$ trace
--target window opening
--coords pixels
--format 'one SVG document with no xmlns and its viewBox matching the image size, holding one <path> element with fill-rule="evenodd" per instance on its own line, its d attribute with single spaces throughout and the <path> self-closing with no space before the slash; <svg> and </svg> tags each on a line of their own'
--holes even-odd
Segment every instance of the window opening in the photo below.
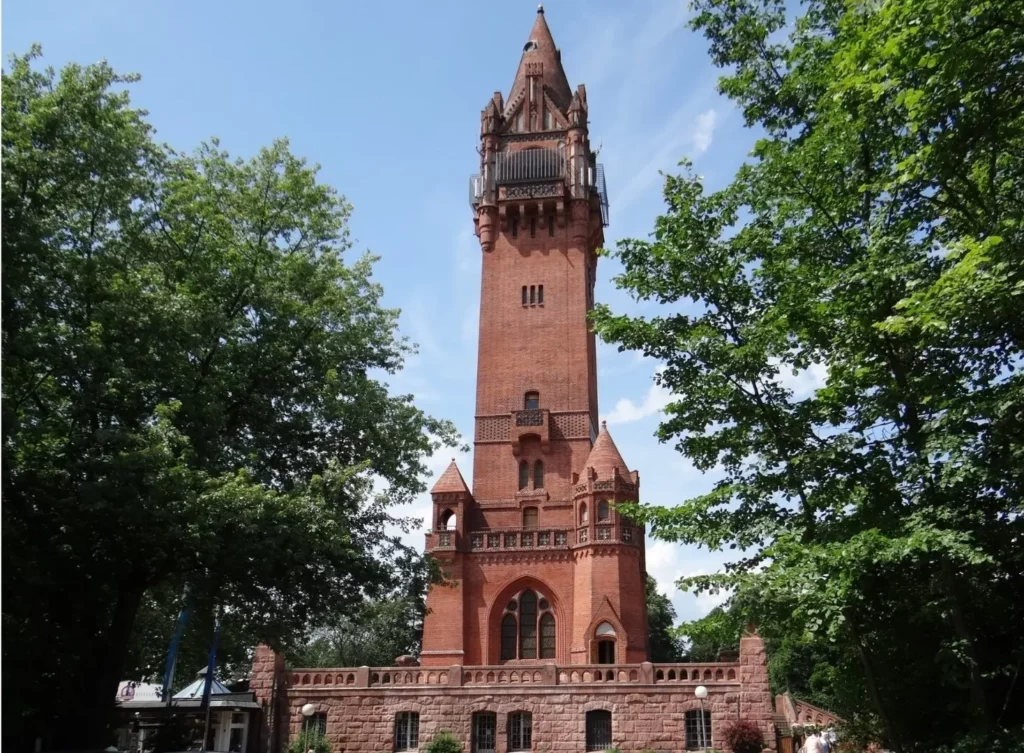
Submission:
<svg viewBox="0 0 1024 753">
<path fill-rule="evenodd" d="M 501 652 L 500 656 L 501 660 L 512 660 L 516 658 L 516 653 L 518 633 L 518 627 L 515 616 L 511 614 L 507 614 L 502 618 L 501 627 Z"/>
<path fill-rule="evenodd" d="M 615 651 L 616 645 L 614 640 L 602 640 L 598 642 L 598 664 L 615 664 Z"/>
<path fill-rule="evenodd" d="M 395 722 L 395 751 L 408 751 L 418 749 L 419 731 L 419 714 L 416 712 L 401 712 L 396 715 Z"/>
<path fill-rule="evenodd" d="M 520 463 L 519 470 L 519 477 L 518 481 L 520 490 L 527 488 L 529 481 L 529 465 L 525 460 Z"/>
<path fill-rule="evenodd" d="M 519 659 L 533 659 L 537 657 L 536 635 L 537 627 L 537 595 L 531 590 L 525 590 L 520 598 L 520 646 Z"/>
<path fill-rule="evenodd" d="M 544 488 L 544 468 L 543 461 L 537 460 L 534 466 L 534 489 L 540 489 Z"/>
<path fill-rule="evenodd" d="M 544 304 L 544 286 L 539 284 L 538 289 L 538 304 Z"/>
<path fill-rule="evenodd" d="M 523 509 L 523 525 L 524 529 L 531 530 L 536 529 L 538 524 L 538 507 L 528 507 Z"/>
<path fill-rule="evenodd" d="M 531 749 L 532 745 L 532 715 L 528 712 L 514 712 L 509 715 L 508 722 L 508 750 L 513 753 L 520 751 L 527 751 Z"/>
<path fill-rule="evenodd" d="M 690 710 L 685 713 L 685 748 L 690 749 L 703 749 L 711 745 L 711 712 L 707 710 Z M 703 718 L 703 726 L 701 723 Z"/>
<path fill-rule="evenodd" d="M 523 285 L 522 288 L 522 305 L 527 305 L 528 301 L 528 297 L 527 286 Z"/>
<path fill-rule="evenodd" d="M 609 504 L 607 500 L 601 500 L 598 505 L 598 521 L 607 521 L 609 518 Z"/>
<path fill-rule="evenodd" d="M 473 750 L 477 753 L 494 753 L 495 749 L 496 715 L 494 712 L 477 712 L 473 714 Z"/>
<path fill-rule="evenodd" d="M 611 721 L 611 712 L 607 710 L 594 710 L 586 712 L 586 751 L 604 751 L 612 746 Z"/>
<path fill-rule="evenodd" d="M 545 659 L 555 659 L 556 640 L 555 621 L 554 616 L 549 612 L 545 612 L 541 617 L 540 621 L 541 647 L 540 658 Z M 545 607 L 546 605 L 543 599 L 540 604 Z"/>
<path fill-rule="evenodd" d="M 524 408 L 528 410 L 535 410 L 539 408 L 539 392 L 532 391 L 525 393 L 524 399 Z"/>
<path fill-rule="evenodd" d="M 529 295 L 530 303 L 531 305 L 535 303 L 536 295 L 536 286 L 531 285 L 530 288 Z"/>
</svg>

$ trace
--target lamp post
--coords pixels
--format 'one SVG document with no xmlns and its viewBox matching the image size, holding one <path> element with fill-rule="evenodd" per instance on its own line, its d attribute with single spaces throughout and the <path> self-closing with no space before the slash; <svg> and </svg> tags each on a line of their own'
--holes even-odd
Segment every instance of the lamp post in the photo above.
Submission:
<svg viewBox="0 0 1024 753">
<path fill-rule="evenodd" d="M 694 688 L 694 695 L 699 700 L 700 706 L 700 717 L 699 721 L 701 745 L 703 750 L 707 752 L 707 745 L 704 708 L 704 699 L 708 696 L 708 691 L 705 686 L 701 685 Z"/>
<path fill-rule="evenodd" d="M 308 753 L 308 749 L 307 745 L 308 741 L 308 735 L 309 721 L 315 712 L 315 705 L 308 703 L 302 706 L 301 711 L 304 718 L 303 721 L 303 748 L 302 753 Z"/>
</svg>

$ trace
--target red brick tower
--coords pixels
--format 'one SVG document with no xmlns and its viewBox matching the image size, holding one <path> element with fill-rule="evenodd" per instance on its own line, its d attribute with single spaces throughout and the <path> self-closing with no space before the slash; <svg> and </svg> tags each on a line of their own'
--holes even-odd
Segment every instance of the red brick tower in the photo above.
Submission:
<svg viewBox="0 0 1024 753">
<path fill-rule="evenodd" d="M 429 591 L 421 664 L 443 666 L 548 661 L 565 664 L 642 662 L 648 659 L 643 530 L 618 516 L 614 503 L 638 499 L 639 478 L 629 471 L 606 428 L 597 429 L 596 343 L 586 318 L 593 301 L 597 256 L 608 214 L 603 172 L 589 143 L 586 92 L 582 84 L 572 93 L 541 7 L 524 50 L 507 102 L 496 92 L 481 115 L 481 173 L 471 179 L 471 202 L 483 254 L 473 484 L 471 493 L 454 462 L 433 487 L 434 517 L 426 548 L 441 561 L 452 583 Z"/>
</svg>

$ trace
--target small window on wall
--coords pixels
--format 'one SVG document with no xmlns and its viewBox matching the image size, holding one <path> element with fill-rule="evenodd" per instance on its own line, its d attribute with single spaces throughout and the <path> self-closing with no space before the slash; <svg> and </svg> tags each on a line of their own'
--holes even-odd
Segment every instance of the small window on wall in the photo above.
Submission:
<svg viewBox="0 0 1024 753">
<path fill-rule="evenodd" d="M 508 718 L 508 750 L 512 753 L 532 750 L 532 715 L 528 712 L 512 712 Z"/>
<path fill-rule="evenodd" d="M 611 712 L 607 710 L 594 710 L 586 712 L 586 751 L 603 751 L 612 747 L 612 719 Z"/>
<path fill-rule="evenodd" d="M 532 306 L 536 301 L 536 286 L 531 285 L 529 289 L 529 301 Z"/>
<path fill-rule="evenodd" d="M 536 529 L 538 524 L 538 507 L 526 507 L 523 511 L 523 525 L 524 529 L 531 530 Z"/>
<path fill-rule="evenodd" d="M 685 745 L 687 749 L 692 750 L 704 749 L 711 746 L 711 712 L 698 710 L 690 710 L 685 713 Z"/>
<path fill-rule="evenodd" d="M 529 481 L 530 472 L 529 465 L 525 460 L 520 463 L 519 469 L 518 488 L 522 490 L 527 488 Z"/>
<path fill-rule="evenodd" d="M 579 519 L 580 525 L 586 525 L 588 522 L 588 511 L 586 503 L 581 503 L 580 508 Z"/>
<path fill-rule="evenodd" d="M 327 730 L 327 714 L 323 712 L 317 712 L 305 720 L 304 729 L 307 733 L 314 733 L 322 735 L 326 734 Z"/>
<path fill-rule="evenodd" d="M 524 399 L 524 409 L 529 410 L 534 410 L 539 409 L 539 392 L 532 391 L 525 393 Z"/>
<path fill-rule="evenodd" d="M 598 503 L 597 521 L 607 521 L 609 518 L 609 504 L 607 500 L 603 500 Z"/>
<path fill-rule="evenodd" d="M 537 304 L 544 304 L 544 286 L 539 284 L 538 289 L 538 293 Z"/>
<path fill-rule="evenodd" d="M 394 735 L 394 751 L 411 751 L 418 749 L 419 735 L 419 714 L 415 712 L 400 712 L 395 716 Z"/>
<path fill-rule="evenodd" d="M 545 107 L 543 117 L 543 126 L 544 130 L 552 130 L 552 116 L 550 111 Z"/>
<path fill-rule="evenodd" d="M 544 466 L 542 461 L 537 460 L 534 466 L 534 489 L 544 489 Z"/>
<path fill-rule="evenodd" d="M 524 307 L 528 304 L 528 287 L 524 285 L 522 288 L 522 293 L 521 302 Z"/>
</svg>

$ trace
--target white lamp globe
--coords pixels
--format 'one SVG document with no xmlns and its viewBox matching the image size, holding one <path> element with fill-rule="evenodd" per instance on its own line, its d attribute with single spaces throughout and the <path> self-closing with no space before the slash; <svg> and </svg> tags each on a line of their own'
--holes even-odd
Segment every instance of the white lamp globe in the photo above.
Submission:
<svg viewBox="0 0 1024 753">
<path fill-rule="evenodd" d="M 707 697 L 708 691 L 706 687 L 701 685 L 694 688 L 694 693 L 695 697 L 699 699 L 703 699 Z"/>
<path fill-rule="evenodd" d="M 301 712 L 305 718 L 311 717 L 315 712 L 315 707 L 312 703 L 307 703 L 301 708 Z M 705 692 L 706 695 L 706 689 Z"/>
</svg>

